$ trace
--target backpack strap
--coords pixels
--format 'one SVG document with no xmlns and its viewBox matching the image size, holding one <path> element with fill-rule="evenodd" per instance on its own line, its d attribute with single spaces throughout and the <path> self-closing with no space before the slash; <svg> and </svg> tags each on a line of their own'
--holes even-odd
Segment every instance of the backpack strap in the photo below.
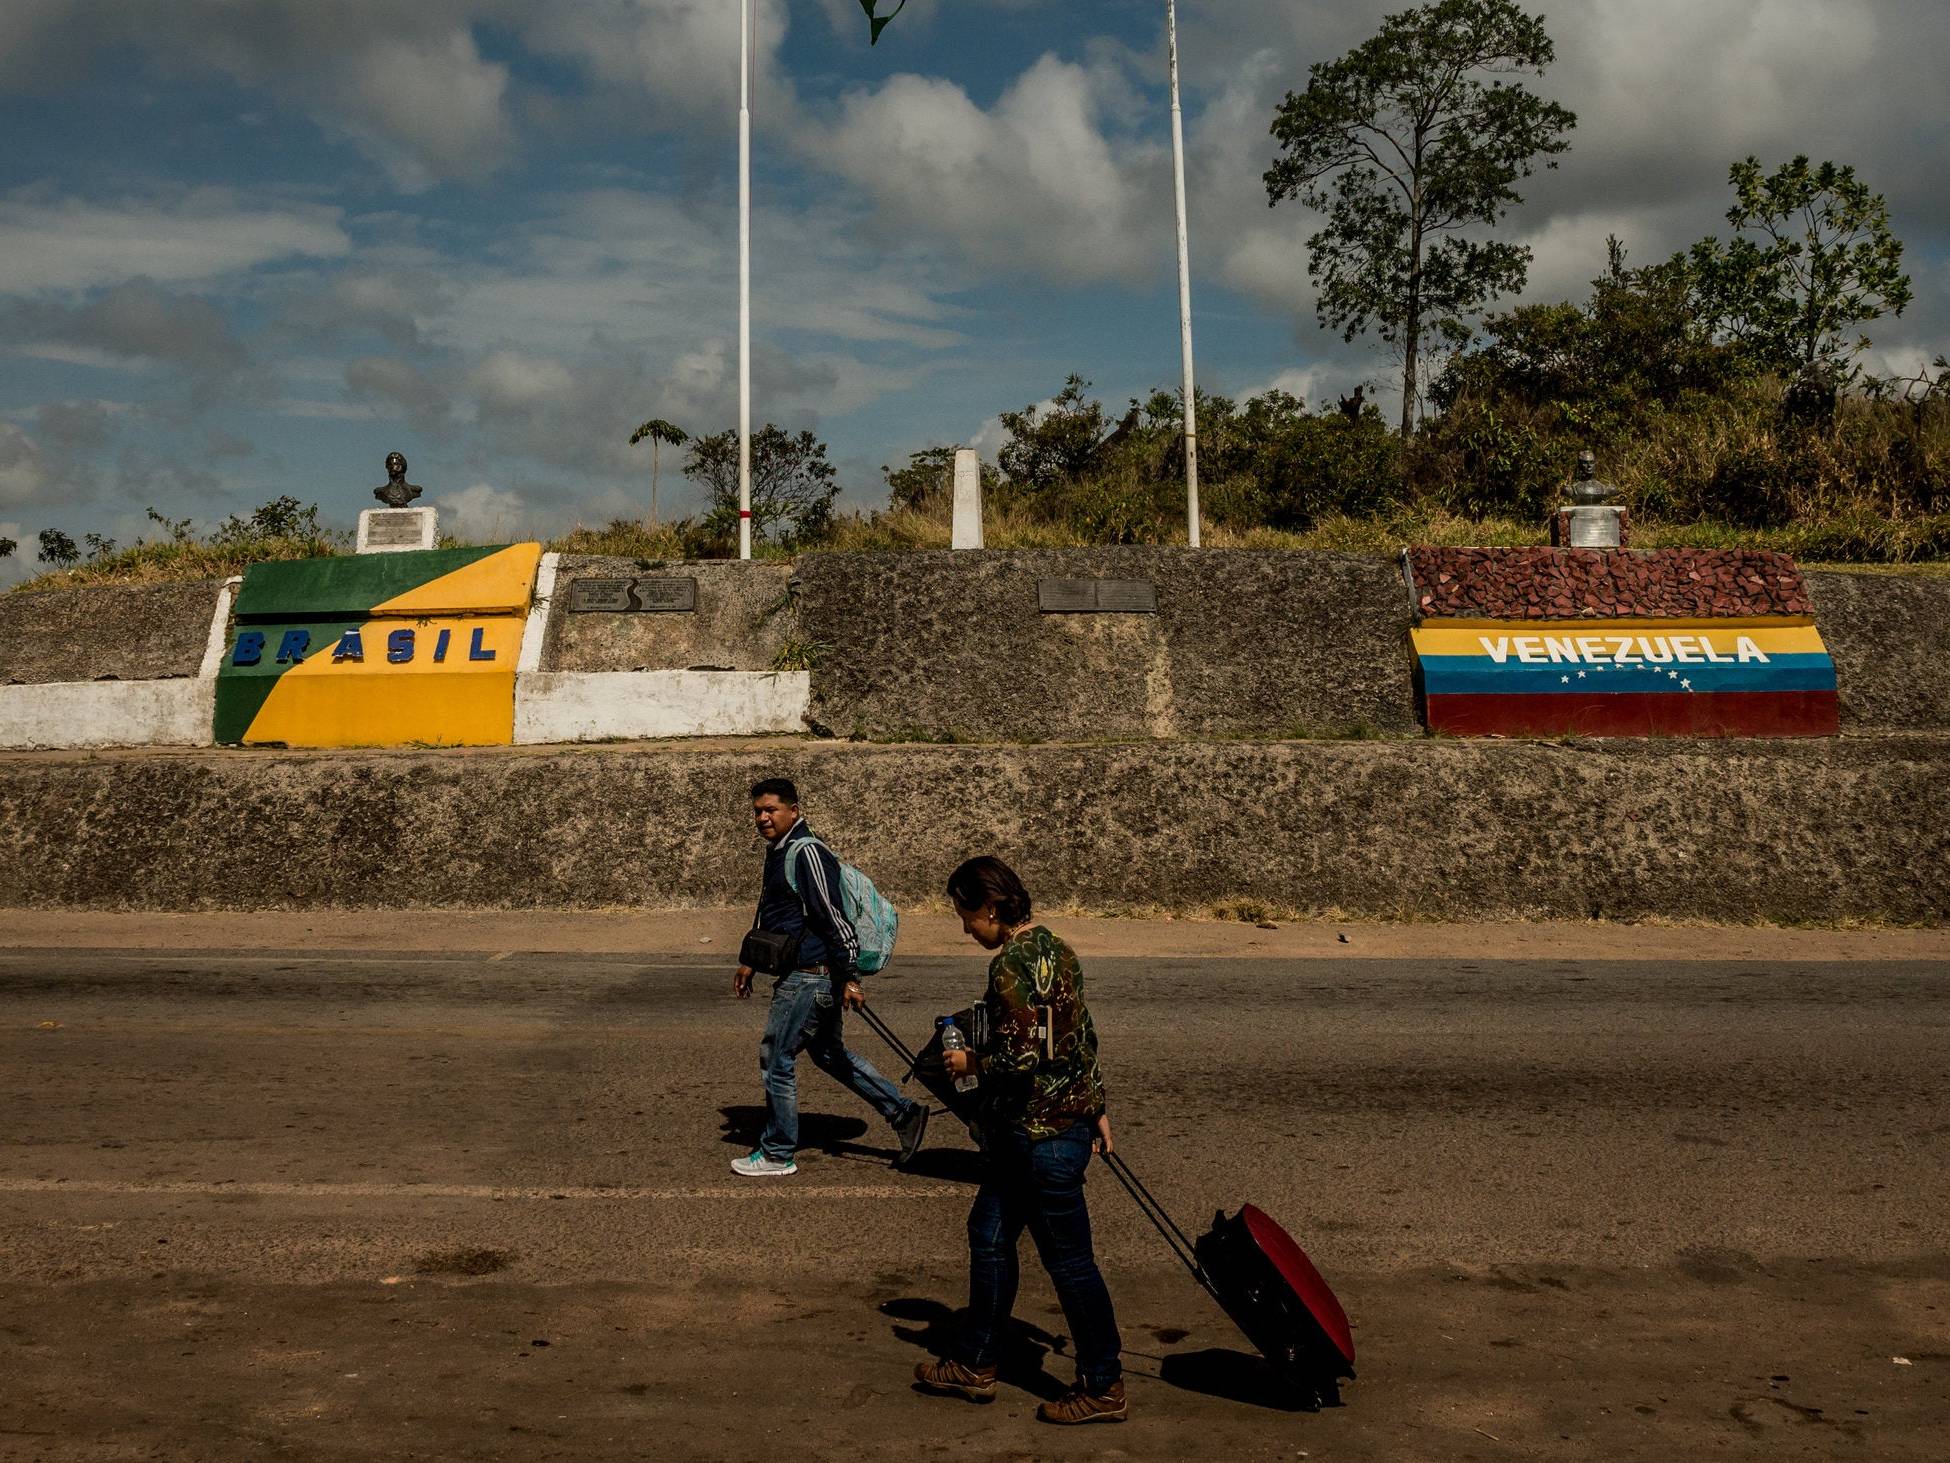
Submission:
<svg viewBox="0 0 1950 1463">
<path fill-rule="evenodd" d="M 831 851 L 827 845 L 809 830 L 803 837 L 788 845 L 783 866 L 783 872 L 788 884 L 795 896 L 799 896 L 799 888 L 796 870 L 796 854 L 811 844 Z"/>
</svg>

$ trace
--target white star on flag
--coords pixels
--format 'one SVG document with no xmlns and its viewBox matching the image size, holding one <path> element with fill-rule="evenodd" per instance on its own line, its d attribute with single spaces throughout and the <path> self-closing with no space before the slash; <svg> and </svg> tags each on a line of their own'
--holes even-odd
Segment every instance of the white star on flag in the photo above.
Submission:
<svg viewBox="0 0 1950 1463">
<path fill-rule="evenodd" d="M 1679 673 L 1675 670 L 1667 672 L 1668 678 L 1675 680 L 1679 679 Z"/>
<path fill-rule="evenodd" d="M 1571 678 L 1568 674 L 1560 676 L 1561 683 L 1568 684 Z"/>
<path fill-rule="evenodd" d="M 1577 672 L 1577 677 L 1581 679 L 1586 677 L 1586 672 L 1582 670 Z"/>
<path fill-rule="evenodd" d="M 1691 691 L 1692 685 L 1690 679 L 1682 679 L 1680 683 L 1683 689 Z"/>
</svg>

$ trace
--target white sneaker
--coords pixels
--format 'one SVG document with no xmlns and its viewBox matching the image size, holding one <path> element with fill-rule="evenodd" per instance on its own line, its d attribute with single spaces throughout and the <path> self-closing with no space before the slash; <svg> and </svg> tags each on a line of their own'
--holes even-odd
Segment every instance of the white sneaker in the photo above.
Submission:
<svg viewBox="0 0 1950 1463">
<path fill-rule="evenodd" d="M 796 1163 L 793 1159 L 777 1160 L 766 1157 L 761 1150 L 754 1149 L 750 1154 L 730 1161 L 734 1173 L 746 1177 L 790 1176 L 797 1173 Z"/>
</svg>

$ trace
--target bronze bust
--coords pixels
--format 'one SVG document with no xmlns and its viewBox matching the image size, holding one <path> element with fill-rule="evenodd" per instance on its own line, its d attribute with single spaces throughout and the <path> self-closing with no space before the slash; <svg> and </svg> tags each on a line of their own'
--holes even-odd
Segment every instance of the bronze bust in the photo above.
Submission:
<svg viewBox="0 0 1950 1463">
<path fill-rule="evenodd" d="M 390 508 L 401 509 L 406 507 L 424 491 L 421 487 L 406 481 L 407 461 L 401 453 L 396 451 L 388 454 L 384 460 L 389 482 L 373 490 L 375 497 Z"/>
</svg>

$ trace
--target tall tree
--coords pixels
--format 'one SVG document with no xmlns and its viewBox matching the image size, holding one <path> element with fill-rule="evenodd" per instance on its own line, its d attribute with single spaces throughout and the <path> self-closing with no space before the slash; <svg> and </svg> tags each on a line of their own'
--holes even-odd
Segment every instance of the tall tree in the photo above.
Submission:
<svg viewBox="0 0 1950 1463">
<path fill-rule="evenodd" d="M 653 471 L 650 504 L 650 522 L 654 525 L 658 519 L 659 454 L 661 445 L 681 445 L 689 441 L 689 435 L 674 424 L 664 419 L 649 419 L 634 430 L 629 439 L 630 445 L 636 445 L 647 438 L 653 444 Z"/>
<path fill-rule="evenodd" d="M 827 459 L 827 446 L 807 430 L 793 435 L 769 423 L 751 436 L 753 535 L 758 538 L 775 535 L 780 541 L 806 538 L 823 530 L 830 521 L 833 504 L 839 493 L 836 470 Z M 685 474 L 708 489 L 711 505 L 706 524 L 718 531 L 736 533 L 739 504 L 738 442 L 736 429 L 691 439 Z"/>
<path fill-rule="evenodd" d="M 1010 439 L 998 452 L 999 467 L 1014 485 L 1042 490 L 1079 477 L 1093 465 L 1109 425 L 1101 402 L 1088 395 L 1091 384 L 1073 372 L 1046 410 L 1033 403 L 1020 411 L 1000 413 L 1000 420 Z"/>
<path fill-rule="evenodd" d="M 1716 238 L 1703 239 L 1687 254 L 1712 315 L 1725 337 L 1757 365 L 1803 380 L 1822 379 L 1832 388 L 1854 374 L 1853 357 L 1870 343 L 1867 336 L 1847 337 L 1856 327 L 1887 314 L 1900 316 L 1912 298 L 1911 281 L 1901 267 L 1903 245 L 1891 232 L 1886 201 L 1856 178 L 1854 167 L 1825 162 L 1816 168 L 1802 155 L 1764 177 L 1759 161 L 1751 156 L 1729 170 L 1736 198 L 1726 217 L 1742 233 L 1723 244 Z"/>
<path fill-rule="evenodd" d="M 1414 427 L 1421 344 L 1437 330 L 1525 283 L 1531 251 L 1521 245 L 1459 237 L 1459 229 L 1496 226 L 1521 199 L 1513 184 L 1534 171 L 1535 160 L 1565 152 L 1576 115 L 1499 76 L 1543 72 L 1555 55 L 1542 23 L 1509 0 L 1439 0 L 1386 17 L 1376 35 L 1339 59 L 1311 66 L 1306 92 L 1287 95 L 1270 128 L 1283 151 L 1264 177 L 1271 205 L 1294 198 L 1325 216 L 1325 225 L 1309 239 L 1309 277 L 1319 286 L 1318 319 L 1350 341 L 1371 327 L 1403 356 L 1402 432 Z"/>
</svg>

